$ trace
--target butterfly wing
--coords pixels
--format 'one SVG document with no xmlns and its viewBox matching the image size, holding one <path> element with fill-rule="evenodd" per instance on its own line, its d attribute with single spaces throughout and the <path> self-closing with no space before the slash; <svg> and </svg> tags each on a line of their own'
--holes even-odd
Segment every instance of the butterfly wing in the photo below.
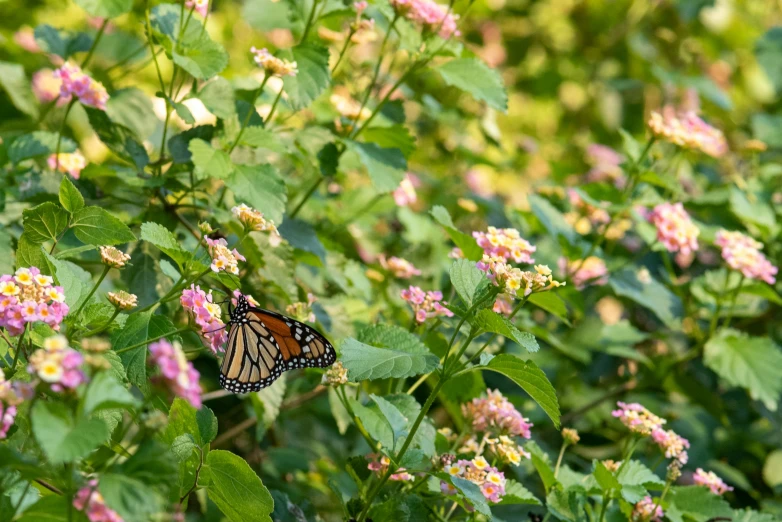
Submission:
<svg viewBox="0 0 782 522">
<path fill-rule="evenodd" d="M 229 333 L 227 347 L 221 370 L 219 381 L 222 387 L 234 393 L 245 393 L 257 391 L 272 384 L 281 374 L 285 368 L 281 349 L 274 335 L 254 313 L 248 311 L 240 321 L 232 322 Z"/>
<path fill-rule="evenodd" d="M 336 353 L 333 346 L 321 333 L 309 326 L 284 315 L 261 309 L 253 308 L 250 312 L 270 330 L 280 348 L 284 365 L 283 371 L 299 368 L 312 367 L 328 367 L 336 361 Z"/>
</svg>

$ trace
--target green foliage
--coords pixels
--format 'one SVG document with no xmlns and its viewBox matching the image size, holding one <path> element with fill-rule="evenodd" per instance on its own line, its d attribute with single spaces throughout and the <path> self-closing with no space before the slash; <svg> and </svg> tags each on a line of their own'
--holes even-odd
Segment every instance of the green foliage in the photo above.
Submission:
<svg viewBox="0 0 782 522">
<path fill-rule="evenodd" d="M 207 489 L 209 497 L 231 521 L 237 522 L 250 521 L 264 522 L 271 520 L 270 514 L 273 510 L 274 506 L 272 497 L 260 479 L 245 461 L 240 457 L 229 452 L 218 450 L 209 452 L 205 468 L 209 482 Z"/>
<path fill-rule="evenodd" d="M 449 61 L 436 69 L 447 84 L 454 86 L 468 93 L 478 100 L 485 101 L 490 107 L 502 111 L 506 111 L 508 101 L 501 77 L 496 70 L 491 69 L 483 61 L 473 58 L 463 58 Z"/>
</svg>

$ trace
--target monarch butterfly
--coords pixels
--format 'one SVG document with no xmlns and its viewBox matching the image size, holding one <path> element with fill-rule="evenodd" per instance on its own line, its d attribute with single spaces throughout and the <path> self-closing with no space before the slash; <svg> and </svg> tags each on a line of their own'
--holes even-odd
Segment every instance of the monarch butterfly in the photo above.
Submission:
<svg viewBox="0 0 782 522">
<path fill-rule="evenodd" d="M 331 343 L 320 333 L 305 324 L 280 314 L 251 306 L 245 297 L 240 295 L 236 307 L 230 313 L 228 341 L 219 381 L 223 388 L 234 393 L 244 393 L 257 391 L 270 385 L 285 371 L 298 368 L 311 367 L 327 367 L 333 364 L 336 358 L 336 353 Z"/>
</svg>

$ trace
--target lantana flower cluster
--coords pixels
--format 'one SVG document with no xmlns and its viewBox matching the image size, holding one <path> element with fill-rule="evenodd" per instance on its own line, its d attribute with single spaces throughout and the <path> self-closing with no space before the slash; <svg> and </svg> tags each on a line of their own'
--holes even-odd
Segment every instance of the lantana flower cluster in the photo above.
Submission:
<svg viewBox="0 0 782 522">
<path fill-rule="evenodd" d="M 0 327 L 5 327 L 12 336 L 21 334 L 26 324 L 42 321 L 52 327 L 55 331 L 59 330 L 61 323 L 69 310 L 62 287 L 53 285 L 53 278 L 42 274 L 37 267 L 18 268 L 13 275 L 0 275 Z"/>
<path fill-rule="evenodd" d="M 709 488 L 713 494 L 722 496 L 725 493 L 733 490 L 734 488 L 728 485 L 718 476 L 712 471 L 707 472 L 700 468 L 697 469 L 693 476 L 694 483 L 697 485 L 705 486 Z"/>
<path fill-rule="evenodd" d="M 253 46 L 250 51 L 254 56 L 254 60 L 258 66 L 262 67 L 267 74 L 278 77 L 291 76 L 296 76 L 298 71 L 297 67 L 297 63 L 275 57 L 265 48 L 258 49 Z"/>
<path fill-rule="evenodd" d="M 84 105 L 96 108 L 101 110 L 105 110 L 109 96 L 104 86 L 82 71 L 80 67 L 68 61 L 53 73 L 62 82 L 60 88 L 60 100 L 69 101 L 75 96 Z"/>
<path fill-rule="evenodd" d="M 369 118 L 372 112 L 368 107 L 362 107 L 361 103 L 348 95 L 336 93 L 331 95 L 330 100 L 335 109 L 342 117 L 360 122 L 364 121 Z"/>
<path fill-rule="evenodd" d="M 191 285 L 191 288 L 183 290 L 180 300 L 183 307 L 189 312 L 193 314 L 196 323 L 201 329 L 200 335 L 209 343 L 210 347 L 213 352 L 222 351 L 227 337 L 225 325 L 221 318 L 221 309 L 219 305 L 213 302 L 213 297 L 211 291 L 208 293 L 204 292 L 199 286 Z"/>
<path fill-rule="evenodd" d="M 707 155 L 718 158 L 724 155 L 728 149 L 726 140 L 722 132 L 706 123 L 692 111 L 677 112 L 673 106 L 665 106 L 661 112 L 652 111 L 648 124 L 653 135 L 677 145 L 686 148 L 699 150 Z"/>
<path fill-rule="evenodd" d="M 78 510 L 84 512 L 90 522 L 124 522 L 124 520 L 118 513 L 111 509 L 106 505 L 102 496 L 98 490 L 98 483 L 97 479 L 91 479 L 87 484 L 78 491 L 73 500 L 73 506 Z"/>
<path fill-rule="evenodd" d="M 565 220 L 574 227 L 577 233 L 584 235 L 588 234 L 593 230 L 609 224 L 611 219 L 607 211 L 603 208 L 587 203 L 575 189 L 567 189 L 567 197 L 572 209 L 564 214 Z"/>
<path fill-rule="evenodd" d="M 291 304 L 286 307 L 286 314 L 302 322 L 315 322 L 316 318 L 312 306 L 316 301 L 317 299 L 313 293 L 307 293 L 307 302 L 296 302 Z"/>
<path fill-rule="evenodd" d="M 613 411 L 612 415 L 617 418 L 631 431 L 642 436 L 650 436 L 655 443 L 659 446 L 665 457 L 677 460 L 681 464 L 686 464 L 688 460 L 687 450 L 690 446 L 689 441 L 671 430 L 666 430 L 662 427 L 667 423 L 666 419 L 657 416 L 639 403 L 625 403 L 621 401 L 617 403 L 618 409 Z"/>
<path fill-rule="evenodd" d="M 649 221 L 657 228 L 657 238 L 669 252 L 677 253 L 676 260 L 680 266 L 686 266 L 692 261 L 693 255 L 699 248 L 697 239 L 700 232 L 698 228 L 693 222 L 681 203 L 674 204 L 666 202 L 655 206 L 648 216 Z"/>
<path fill-rule="evenodd" d="M 4 372 L 0 371 L 0 440 L 5 439 L 10 429 L 13 425 L 17 414 L 17 406 L 23 402 L 27 386 L 21 383 L 8 381 L 5 377 Z"/>
<path fill-rule="evenodd" d="M 771 263 L 760 250 L 763 248 L 763 244 L 740 232 L 721 230 L 716 235 L 715 244 L 722 248 L 721 255 L 731 269 L 739 271 L 747 278 L 764 281 L 769 284 L 775 284 L 775 277 L 779 269 Z"/>
<path fill-rule="evenodd" d="M 399 257 L 393 256 L 387 259 L 383 256 L 380 256 L 379 259 L 381 266 L 392 273 L 394 277 L 401 279 L 409 279 L 415 276 L 421 275 L 421 271 L 414 266 L 411 262 Z"/>
<path fill-rule="evenodd" d="M 87 166 L 87 159 L 78 151 L 71 153 L 67 153 L 51 154 L 47 160 L 47 164 L 51 169 L 62 173 L 66 173 L 74 179 L 79 179 L 82 171 Z"/>
<path fill-rule="evenodd" d="M 598 182 L 607 181 L 611 182 L 618 188 L 623 188 L 626 182 L 621 165 L 623 160 L 622 156 L 613 149 L 607 146 L 599 144 L 591 144 L 586 148 L 585 160 L 591 167 L 586 176 L 587 181 L 592 182 Z"/>
<path fill-rule="evenodd" d="M 563 257 L 559 261 L 559 270 L 564 273 L 568 274 L 576 288 L 580 290 L 590 285 L 602 286 L 608 283 L 608 270 L 604 261 L 600 258 L 596 256 L 590 256 L 582 260 L 569 260 Z"/>
<path fill-rule="evenodd" d="M 227 245 L 227 241 L 223 238 L 213 239 L 206 237 L 205 240 L 209 254 L 212 260 L 210 267 L 212 271 L 217 272 L 225 271 L 235 275 L 239 274 L 238 261 L 246 261 L 245 257 L 240 254 L 236 249 L 230 250 Z"/>
<path fill-rule="evenodd" d="M 425 32 L 436 32 L 442 39 L 447 39 L 453 36 L 458 36 L 460 33 L 457 27 L 457 21 L 458 17 L 452 14 L 447 7 L 439 4 L 431 0 L 390 0 L 391 4 L 397 14 L 404 17 L 411 22 L 422 27 Z"/>
<path fill-rule="evenodd" d="M 497 468 L 489 465 L 485 458 L 480 455 L 471 460 L 466 460 L 462 459 L 446 467 L 445 470 L 451 477 L 459 477 L 468 480 L 478 486 L 486 500 L 492 503 L 499 503 L 505 494 L 506 479 L 504 473 L 500 472 Z M 451 495 L 457 492 L 448 482 L 441 481 L 441 491 L 446 494 Z"/>
<path fill-rule="evenodd" d="M 84 358 L 82 354 L 68 345 L 68 340 L 62 335 L 55 335 L 45 339 L 43 348 L 35 351 L 30 357 L 28 371 L 50 385 L 53 391 L 58 392 L 74 389 L 88 380 L 83 370 Z"/>
<path fill-rule="evenodd" d="M 486 232 L 476 231 L 472 234 L 479 246 L 484 249 L 484 254 L 493 257 L 500 257 L 507 261 L 512 260 L 517 263 L 533 264 L 534 260 L 531 256 L 537 249 L 528 241 L 521 237 L 518 230 L 511 228 L 500 229 L 489 226 Z"/>
<path fill-rule="evenodd" d="M 368 466 L 367 466 L 369 470 L 375 472 L 378 476 L 382 476 L 386 473 L 391 462 L 387 456 L 373 453 L 366 456 L 369 461 Z M 389 476 L 389 480 L 394 481 L 410 481 L 415 478 L 409 473 L 403 467 L 399 467 L 395 473 Z"/>
<path fill-rule="evenodd" d="M 664 515 L 664 511 L 650 496 L 646 496 L 639 502 L 635 505 L 631 517 L 634 522 L 648 522 L 661 520 Z"/>
<path fill-rule="evenodd" d="M 439 316 L 452 317 L 454 315 L 444 304 L 442 292 L 438 291 L 425 291 L 415 285 L 401 291 L 401 297 L 412 306 L 417 323 L 423 323 L 428 318 Z"/>
<path fill-rule="evenodd" d="M 232 212 L 242 224 L 250 230 L 270 232 L 270 245 L 277 246 L 282 241 L 278 230 L 272 219 L 265 218 L 263 213 L 243 203 L 232 208 Z"/>
<path fill-rule="evenodd" d="M 153 381 L 166 387 L 176 396 L 184 399 L 197 409 L 201 408 L 201 388 L 199 382 L 200 375 L 191 362 L 187 360 L 184 352 L 178 343 L 171 344 L 166 338 L 149 345 L 150 356 L 148 363 L 158 368 L 161 376 L 153 377 Z"/>
<path fill-rule="evenodd" d="M 415 179 L 409 174 L 407 174 L 398 187 L 392 193 L 394 200 L 397 206 L 404 207 L 414 204 L 417 200 L 417 194 L 415 188 Z"/>
<path fill-rule="evenodd" d="M 187 0 L 185 3 L 185 7 L 190 10 L 194 11 L 202 17 L 206 17 L 208 12 L 209 4 L 209 0 Z"/>
<path fill-rule="evenodd" d="M 502 256 L 491 256 L 484 254 L 482 260 L 476 265 L 480 270 L 484 271 L 492 282 L 502 289 L 503 293 L 508 296 L 514 298 L 521 296 L 526 297 L 533 293 L 547 290 L 564 285 L 565 283 L 554 280 L 551 269 L 545 265 L 535 265 L 535 272 L 521 270 L 508 264 Z"/>
</svg>

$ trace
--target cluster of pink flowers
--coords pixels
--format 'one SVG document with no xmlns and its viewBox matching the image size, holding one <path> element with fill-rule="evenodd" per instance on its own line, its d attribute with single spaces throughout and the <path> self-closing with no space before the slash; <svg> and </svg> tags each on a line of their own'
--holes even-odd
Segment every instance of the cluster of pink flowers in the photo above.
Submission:
<svg viewBox="0 0 782 522">
<path fill-rule="evenodd" d="M 594 256 L 590 256 L 582 260 L 578 260 L 572 261 L 565 258 L 560 258 L 559 263 L 559 270 L 564 273 L 568 274 L 576 288 L 580 290 L 589 285 L 594 285 L 601 286 L 607 284 L 608 280 L 608 270 L 605 263 L 601 258 Z"/>
<path fill-rule="evenodd" d="M 664 515 L 662 508 L 658 505 L 655 502 L 650 496 L 647 496 L 635 505 L 632 514 L 632 520 L 635 522 L 648 522 L 660 520 Z"/>
<path fill-rule="evenodd" d="M 714 495 L 721 495 L 734 489 L 733 487 L 729 486 L 718 476 L 713 471 L 707 472 L 698 467 L 693 477 L 695 484 L 705 486 L 709 488 Z"/>
<path fill-rule="evenodd" d="M 381 266 L 385 269 L 390 271 L 396 278 L 403 279 L 409 279 L 415 276 L 421 275 L 421 271 L 408 261 L 404 259 L 394 256 L 388 259 L 384 256 L 380 256 L 379 259 Z"/>
<path fill-rule="evenodd" d="M 14 275 L 0 275 L 0 327 L 5 327 L 12 336 L 21 334 L 26 324 L 41 321 L 58 330 L 63 319 L 69 310 L 62 287 L 53 285 L 52 277 L 41 274 L 40 270 L 35 267 L 17 269 Z"/>
<path fill-rule="evenodd" d="M 607 211 L 603 208 L 587 203 L 575 189 L 568 189 L 566 194 L 571 205 L 571 210 L 564 215 L 566 221 L 573 226 L 578 233 L 583 235 L 588 234 L 594 229 L 607 225 L 612 221 Z"/>
<path fill-rule="evenodd" d="M 417 194 L 415 188 L 417 180 L 409 174 L 407 174 L 398 187 L 393 192 L 393 197 L 397 206 L 403 207 L 413 205 L 417 200 Z"/>
<path fill-rule="evenodd" d="M 17 405 L 23 401 L 23 396 L 27 390 L 27 386 L 17 382 L 13 383 L 6 380 L 4 372 L 0 371 L 0 440 L 5 439 L 11 427 L 14 423 L 17 412 Z"/>
<path fill-rule="evenodd" d="M 497 286 L 502 289 L 503 295 L 509 298 L 516 298 L 520 295 L 528 296 L 532 293 L 549 290 L 565 284 L 553 279 L 552 271 L 545 265 L 535 265 L 535 272 L 521 270 L 508 264 L 503 257 L 484 255 L 482 260 L 476 263 L 477 268 L 486 273 L 488 278 Z"/>
<path fill-rule="evenodd" d="M 262 67 L 268 75 L 281 77 L 288 76 L 296 76 L 298 71 L 296 62 L 292 62 L 278 58 L 273 55 L 265 48 L 259 49 L 253 46 L 250 51 L 254 56 L 254 60 L 258 66 Z"/>
<path fill-rule="evenodd" d="M 180 345 L 170 343 L 165 338 L 149 345 L 150 357 L 148 362 L 158 367 L 160 371 L 160 377 L 153 379 L 163 384 L 172 391 L 175 396 L 181 397 L 198 410 L 201 406 L 201 388 L 199 384 L 200 374 L 187 359 Z"/>
<path fill-rule="evenodd" d="M 380 476 L 385 474 L 391 462 L 387 456 L 373 453 L 366 455 L 367 460 L 369 460 L 368 469 L 376 473 Z M 415 478 L 409 473 L 403 467 L 399 467 L 388 479 L 392 481 L 410 481 Z"/>
<path fill-rule="evenodd" d="M 652 112 L 648 125 L 653 135 L 682 147 L 699 150 L 708 155 L 717 158 L 723 156 L 728 150 L 726 139 L 721 131 L 711 126 L 698 117 L 694 111 L 685 111 L 677 113 L 676 109 L 671 106 L 665 106 L 661 112 Z"/>
<path fill-rule="evenodd" d="M 666 202 L 655 206 L 648 216 L 649 221 L 657 227 L 657 238 L 665 247 L 668 251 L 677 253 L 676 260 L 680 266 L 687 266 L 692 260 L 695 252 L 699 247 L 697 239 L 700 232 L 698 228 L 693 222 L 681 203 L 674 204 Z"/>
<path fill-rule="evenodd" d="M 66 173 L 75 179 L 79 179 L 81 172 L 87 165 L 87 159 L 78 151 L 71 153 L 67 153 L 51 154 L 47 160 L 48 167 L 62 173 Z"/>
<path fill-rule="evenodd" d="M 639 403 L 625 403 L 621 401 L 617 403 L 618 409 L 613 411 L 612 415 L 617 418 L 629 429 L 633 432 L 646 436 L 650 435 L 655 430 L 660 429 L 667 421 L 651 412 Z"/>
<path fill-rule="evenodd" d="M 60 334 L 45 339 L 43 349 L 36 350 L 30 357 L 28 371 L 50 385 L 53 391 L 58 392 L 75 389 L 81 384 L 88 381 L 82 367 L 85 359 L 82 354 L 69 346 L 66 338 Z"/>
<path fill-rule="evenodd" d="M 56 100 L 59 96 L 62 83 L 59 77 L 55 76 L 51 69 L 46 68 L 38 71 L 32 75 L 31 82 L 33 93 L 38 100 L 42 103 L 47 103 Z"/>
<path fill-rule="evenodd" d="M 688 454 L 686 450 L 690 448 L 690 444 L 688 440 L 682 437 L 671 430 L 665 430 L 657 428 L 652 431 L 651 437 L 663 452 L 666 458 L 670 458 L 678 460 L 682 465 L 686 464 L 688 460 Z"/>
<path fill-rule="evenodd" d="M 454 315 L 444 304 L 442 292 L 438 291 L 425 291 L 415 285 L 401 291 L 401 297 L 412 306 L 417 322 L 422 323 L 428 318 L 439 316 L 452 317 Z"/>
<path fill-rule="evenodd" d="M 209 0 L 187 0 L 185 3 L 185 7 L 196 12 L 202 17 L 206 17 L 208 11 L 209 5 Z"/>
<path fill-rule="evenodd" d="M 513 302 L 511 297 L 506 294 L 500 294 L 496 299 L 493 307 L 493 311 L 507 316 L 511 314 L 513 310 Z"/>
<path fill-rule="evenodd" d="M 763 249 L 763 244 L 737 231 L 720 230 L 716 235 L 715 244 L 722 248 L 722 256 L 730 268 L 741 272 L 746 278 L 761 280 L 774 285 L 778 268 L 773 265 L 759 249 Z"/>
<path fill-rule="evenodd" d="M 83 105 L 90 106 L 101 110 L 105 110 L 109 96 L 105 88 L 101 83 L 94 80 L 80 69 L 82 68 L 72 63 L 67 62 L 54 72 L 55 77 L 59 78 L 61 82 L 60 91 L 60 98 L 66 101 L 70 101 L 75 95 Z"/>
<path fill-rule="evenodd" d="M 445 471 L 452 477 L 459 477 L 470 481 L 479 486 L 486 500 L 492 503 L 497 503 L 501 501 L 505 493 L 506 480 L 504 474 L 494 467 L 489 465 L 485 458 L 480 455 L 471 460 L 460 460 L 450 465 L 446 466 Z M 451 495 L 456 493 L 456 489 L 445 481 L 441 481 L 441 490 L 444 494 Z"/>
<path fill-rule="evenodd" d="M 520 236 L 518 230 L 510 228 L 500 229 L 493 227 L 488 227 L 487 232 L 480 232 L 476 231 L 472 234 L 481 248 L 483 248 L 485 254 L 491 257 L 503 257 L 506 261 L 511 259 L 517 263 L 523 263 L 532 264 L 535 260 L 530 256 L 536 251 L 536 247 Z"/>
<path fill-rule="evenodd" d="M 230 250 L 227 245 L 227 241 L 223 238 L 217 239 L 213 239 L 206 237 L 205 239 L 208 251 L 212 261 L 210 266 L 211 270 L 215 272 L 225 271 L 235 275 L 239 273 L 238 265 L 238 261 L 247 261 L 236 249 Z"/>
<path fill-rule="evenodd" d="M 98 483 L 97 479 L 92 479 L 83 487 L 78 491 L 73 500 L 73 506 L 77 509 L 84 512 L 90 522 L 123 522 L 124 520 L 118 513 L 107 507 L 101 494 L 97 491 Z"/>
<path fill-rule="evenodd" d="M 219 305 L 213 302 L 211 291 L 208 294 L 195 285 L 191 285 L 191 288 L 183 290 L 180 300 L 183 307 L 193 314 L 196 323 L 201 329 L 201 334 L 208 342 L 213 352 L 222 351 L 227 337 L 224 323 L 221 318 L 221 309 Z"/>
<path fill-rule="evenodd" d="M 436 31 L 441 38 L 447 39 L 453 36 L 458 36 L 460 33 L 457 27 L 457 21 L 458 17 L 452 14 L 446 7 L 436 3 L 432 0 L 390 0 L 391 5 L 398 14 L 404 17 L 413 23 L 421 26 L 425 32 L 432 32 Z"/>
<path fill-rule="evenodd" d="M 586 176 L 588 182 L 596 182 L 609 181 L 619 188 L 623 187 L 625 183 L 624 173 L 620 165 L 623 160 L 622 156 L 613 149 L 604 145 L 598 144 L 591 144 L 586 148 L 585 160 L 591 167 Z"/>
<path fill-rule="evenodd" d="M 483 398 L 475 398 L 470 402 L 462 405 L 462 410 L 466 418 L 471 421 L 473 430 L 481 432 L 492 432 L 515 436 L 520 436 L 527 439 L 531 437 L 530 429 L 534 426 L 529 420 L 521 415 L 512 403 L 497 390 L 487 389 L 487 396 Z"/>
</svg>

